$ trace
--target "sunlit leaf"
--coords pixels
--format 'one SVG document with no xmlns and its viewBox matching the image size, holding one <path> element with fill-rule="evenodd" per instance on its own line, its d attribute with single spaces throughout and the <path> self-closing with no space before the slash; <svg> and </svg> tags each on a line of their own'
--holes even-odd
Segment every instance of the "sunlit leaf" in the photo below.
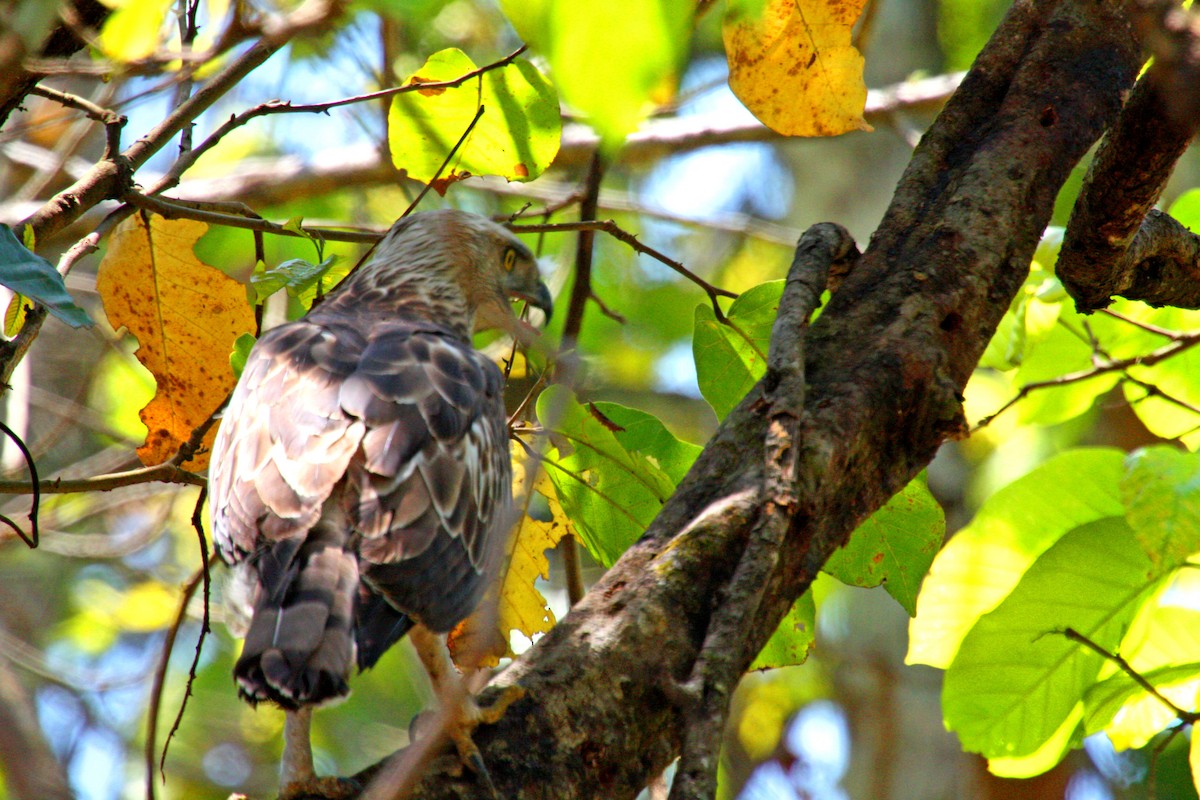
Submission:
<svg viewBox="0 0 1200 800">
<path fill-rule="evenodd" d="M 437 176 L 435 187 L 442 191 L 451 183 L 472 175 L 498 175 L 513 181 L 528 181 L 543 173 L 557 154 L 561 136 L 561 114 L 555 89 L 530 62 L 518 58 L 502 68 L 493 69 L 456 87 L 421 90 L 395 95 L 388 115 L 389 141 L 393 163 L 414 179 L 429 183 Z M 434 54 L 404 85 L 450 81 L 476 70 L 476 65 L 462 51 L 449 48 Z M 463 137 L 482 104 L 484 112 L 441 175 L 437 172 L 458 141 Z"/>
<path fill-rule="evenodd" d="M 51 263 L 36 255 L 20 242 L 8 226 L 0 224 L 0 283 L 19 294 L 43 304 L 52 315 L 75 328 L 90 326 L 94 323 L 84 310 L 76 305 L 68 293 L 62 278 Z M 8 318 L 6 314 L 5 326 L 8 330 Z"/>
<path fill-rule="evenodd" d="M 910 623 L 907 663 L 922 663 L 945 668 L 952 662 L 965 635 L 983 615 L 995 608 L 1015 587 L 1035 559 L 1069 531 L 1096 520 L 1124 515 L 1118 487 L 1124 473 L 1122 452 L 1116 449 L 1091 448 L 1066 451 L 995 493 L 978 512 L 972 522 L 957 533 L 938 554 L 917 598 L 917 615 Z"/>
<path fill-rule="evenodd" d="M 1010 595 L 991 612 L 981 617 L 965 638 L 946 674 L 943 689 L 943 711 L 947 728 L 956 732 L 964 749 L 995 759 L 1030 755 L 1047 743 L 1075 710 L 1105 663 L 1102 655 L 1062 634 L 1070 627 L 1100 647 L 1111 650 L 1118 645 L 1157 574 L 1122 517 L 1110 517 L 1078 526 L 1058 540 L 1032 564 Z"/>
<path fill-rule="evenodd" d="M 762 670 L 802 664 L 806 659 L 815 638 L 815 620 L 816 610 L 811 587 L 795 602 L 751 665 L 749 670 Z"/>
<path fill-rule="evenodd" d="M 239 336 L 254 329 L 254 317 L 241 284 L 195 258 L 192 247 L 208 226 L 189 220 L 170 221 L 136 214 L 116 228 L 98 273 L 97 286 L 111 325 L 128 329 L 140 343 L 135 355 L 155 377 L 159 391 L 140 415 L 149 430 L 145 444 L 137 451 L 144 464 L 165 462 L 221 404 L 236 382 L 226 360 Z M 190 469 L 202 469 L 208 458 L 204 452 L 186 463 Z M 215 435 L 215 425 L 205 442 Z"/>
<path fill-rule="evenodd" d="M 824 570 L 845 583 L 862 587 L 882 585 L 911 616 L 915 615 L 917 595 L 922 582 L 942 543 L 945 531 L 945 517 L 941 507 L 930 493 L 923 480 L 919 478 L 910 483 L 855 530 L 846 546 L 836 551 L 825 564 Z"/>
<path fill-rule="evenodd" d="M 1036 750 L 1026 755 L 1010 757 L 1002 756 L 988 758 L 988 768 L 991 773 L 1000 777 L 1018 779 L 1031 778 L 1042 774 L 1057 765 L 1068 751 L 1080 746 L 1082 739 L 1080 723 L 1083 713 L 1083 703 L 1077 703 L 1056 731 Z"/>
<path fill-rule="evenodd" d="M 730 306 L 726 314 L 729 324 L 719 322 L 710 305 L 704 304 L 696 306 L 693 351 L 699 389 L 721 420 L 743 399 L 765 372 L 771 332 L 777 314 L 784 283 L 782 279 L 761 284 L 741 294 Z"/>
<path fill-rule="evenodd" d="M 14 293 L 9 302 L 4 314 L 3 325 L 3 335 L 11 338 L 17 334 L 24 323 L 27 315 L 27 310 L 32 301 L 18 293 Z"/>
<path fill-rule="evenodd" d="M 173 0 L 122 0 L 116 10 L 110 14 L 101 30 L 98 43 L 104 54 L 115 61 L 131 62 L 152 56 L 161 44 L 161 35 L 168 10 L 173 5 Z"/>
<path fill-rule="evenodd" d="M 501 6 L 521 37 L 549 63 L 552 77 L 567 104 L 585 117 L 601 136 L 606 151 L 613 152 L 656 105 L 671 101 L 689 46 L 693 4 L 671 0 L 608 0 L 604 2 L 578 2 L 574 0 L 502 0 Z"/>
<path fill-rule="evenodd" d="M 235 377 L 240 378 L 248 359 L 250 352 L 257 340 L 253 334 L 247 333 L 241 335 L 235 340 L 234 345 L 229 358 L 231 368 Z"/>
<path fill-rule="evenodd" d="M 863 75 L 864 58 L 851 43 L 852 28 L 862 11 L 864 0 L 839 1 L 823 0 L 768 0 L 759 18 L 741 16 L 725 24 L 724 39 L 729 65 L 731 89 L 753 114 L 769 128 L 785 135 L 830 136 L 854 130 L 872 130 L 863 117 L 867 93 Z"/>
<path fill-rule="evenodd" d="M 1157 446 L 1142 449 L 1131 454 L 1127 460 L 1127 472 L 1120 488 L 1127 508 L 1127 518 L 1146 554 L 1156 562 L 1174 563 L 1200 551 L 1200 454 L 1182 452 L 1168 446 Z"/>
<path fill-rule="evenodd" d="M 552 447 L 548 449 L 544 467 L 557 496 L 588 550 L 602 563 L 609 567 L 642 533 L 675 489 L 676 477 L 687 470 L 700 448 L 677 440 L 650 414 L 611 403 L 580 404 L 568 389 L 556 385 L 543 392 L 537 404 L 537 416 L 550 433 Z"/>
</svg>

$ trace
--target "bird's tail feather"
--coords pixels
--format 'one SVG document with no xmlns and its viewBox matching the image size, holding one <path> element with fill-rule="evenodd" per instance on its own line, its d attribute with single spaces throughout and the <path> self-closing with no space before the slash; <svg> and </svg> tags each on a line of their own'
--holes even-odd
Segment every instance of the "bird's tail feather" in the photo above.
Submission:
<svg viewBox="0 0 1200 800">
<path fill-rule="evenodd" d="M 301 543 L 281 542 L 261 555 L 257 565 L 261 585 L 241 657 L 233 670 L 242 696 L 252 702 L 270 700 L 289 710 L 304 705 L 316 705 L 348 694 L 347 676 L 356 658 L 353 631 L 359 573 L 356 555 L 345 550 L 346 527 L 342 521 L 323 518 L 308 533 Z"/>
</svg>

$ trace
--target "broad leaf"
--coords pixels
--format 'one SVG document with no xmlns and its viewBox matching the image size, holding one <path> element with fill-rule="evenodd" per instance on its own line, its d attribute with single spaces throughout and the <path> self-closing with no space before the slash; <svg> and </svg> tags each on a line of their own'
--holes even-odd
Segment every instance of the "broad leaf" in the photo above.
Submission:
<svg viewBox="0 0 1200 800">
<path fill-rule="evenodd" d="M 915 615 L 917 597 L 922 581 L 942 544 L 945 531 L 945 516 L 940 506 L 930 493 L 923 480 L 919 478 L 910 483 L 855 530 L 846 546 L 834 553 L 823 569 L 844 583 L 862 587 L 873 587 L 881 584 L 911 616 Z"/>
<path fill-rule="evenodd" d="M 1128 457 L 1126 475 L 1120 487 L 1127 510 L 1127 519 L 1147 555 L 1155 562 L 1177 563 L 1200 550 L 1200 454 L 1182 452 L 1168 446 L 1156 446 L 1139 450 Z"/>
<path fill-rule="evenodd" d="M 981 617 L 965 638 L 946 674 L 943 689 L 943 711 L 947 728 L 957 732 L 964 749 L 992 758 L 1012 758 L 1032 754 L 1048 742 L 1074 712 L 1106 661 L 1100 654 L 1062 634 L 1070 627 L 1102 648 L 1116 649 L 1157 574 L 1122 517 L 1110 517 L 1079 526 L 1062 537 L 1032 565 L 1009 596 L 993 611 Z"/>
<path fill-rule="evenodd" d="M 556 386 L 543 391 L 537 405 L 537 416 L 550 434 L 551 445 L 543 465 L 566 514 L 570 517 L 585 546 L 604 566 L 609 566 L 638 538 L 674 491 L 677 476 L 685 473 L 700 448 L 677 440 L 649 414 L 610 403 L 580 404 L 569 390 Z"/>
<path fill-rule="evenodd" d="M 438 177 L 434 187 L 443 192 L 450 183 L 474 175 L 496 175 L 520 182 L 534 179 L 550 165 L 558 151 L 561 134 L 561 115 L 555 89 L 530 62 L 518 58 L 511 63 L 471 79 L 456 87 L 412 91 L 394 96 L 388 118 L 388 137 L 393 163 L 414 179 L 428 183 Z M 450 81 L 472 72 L 477 66 L 460 50 L 448 49 L 434 54 L 404 85 Z M 441 174 L 437 171 L 466 132 L 481 105 L 485 111 Z"/>
<path fill-rule="evenodd" d="M 811 587 L 793 605 L 751 665 L 749 670 L 763 670 L 798 665 L 804 663 L 815 638 L 815 622 L 816 610 Z"/>
<path fill-rule="evenodd" d="M 713 408 L 718 418 L 723 419 L 738 404 L 765 373 L 771 332 L 784 286 L 783 279 L 761 284 L 741 294 L 731 305 L 726 314 L 729 325 L 718 321 L 710 305 L 703 304 L 696 307 L 693 352 L 700 392 Z"/>
<path fill-rule="evenodd" d="M 972 522 L 957 533 L 936 557 L 917 600 L 917 614 L 910 624 L 907 663 L 921 663 L 946 668 L 954 658 L 960 643 L 980 617 L 997 606 L 1014 588 L 1037 557 L 1069 531 L 1096 520 L 1124 515 L 1117 488 L 1123 474 L 1123 454 L 1120 450 L 1095 448 L 1066 451 L 995 493 L 978 512 Z"/>
<path fill-rule="evenodd" d="M 863 75 L 864 58 L 851 43 L 852 28 L 862 11 L 864 0 L 833 2 L 829 0 L 767 0 L 759 18 L 740 16 L 727 22 L 723 31 L 729 66 L 729 84 L 734 93 L 763 124 L 784 135 L 831 136 L 854 130 L 872 130 L 863 117 L 867 91 Z"/>
<path fill-rule="evenodd" d="M 198 261 L 191 248 L 208 227 L 203 223 L 186 220 L 171 221 L 136 214 L 117 227 L 98 272 L 97 288 L 113 328 L 126 327 L 138 340 L 137 358 L 154 376 L 159 389 L 140 415 L 148 430 L 147 440 L 137 452 L 145 465 L 163 463 L 220 406 L 236 382 L 226 360 L 239 336 L 255 328 L 253 310 L 246 304 L 244 287 L 217 269 Z M 203 469 L 208 455 L 202 453 L 186 463 L 189 469 Z M 215 425 L 205 440 L 209 444 L 215 433 Z"/>
<path fill-rule="evenodd" d="M 62 277 L 50 262 L 36 255 L 20 242 L 8 226 L 0 224 L 0 283 L 18 294 L 41 303 L 53 315 L 70 326 L 77 328 L 90 326 L 94 323 L 83 309 L 76 305 L 68 293 Z M 10 330 L 9 317 L 20 313 L 20 305 L 6 313 L 5 330 Z"/>
<path fill-rule="evenodd" d="M 605 149 L 612 153 L 656 105 L 672 100 L 679 73 L 688 53 L 694 4 L 668 0 L 607 0 L 603 2 L 581 2 L 571 0 L 504 0 L 500 5 L 522 38 L 538 53 L 547 59 L 555 83 L 568 106 L 581 113 L 600 135 Z"/>
</svg>

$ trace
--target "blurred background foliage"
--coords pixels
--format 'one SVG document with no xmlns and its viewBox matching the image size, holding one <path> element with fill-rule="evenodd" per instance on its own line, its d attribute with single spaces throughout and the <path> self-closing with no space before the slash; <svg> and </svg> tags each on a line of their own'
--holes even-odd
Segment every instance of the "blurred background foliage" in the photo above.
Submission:
<svg viewBox="0 0 1200 800">
<path fill-rule="evenodd" d="M 1001 780 L 942 728 L 939 670 L 905 664 L 908 615 L 884 590 L 853 589 L 823 575 L 814 588 L 817 643 L 805 665 L 749 674 L 736 698 L 722 768 L 724 797 L 836 798 L 1067 797 L 1076 800 L 1147 797 L 1146 775 L 1154 767 L 1158 797 L 1191 797 L 1184 741 L 1117 754 L 1102 736 L 1035 781 Z M 80 798 L 144 797 L 146 711 L 156 666 L 185 585 L 201 562 L 191 518 L 198 490 L 149 484 L 100 493 L 43 497 L 41 548 L 31 552 L 9 536 L 0 555 L 0 670 L 16 675 Z M 602 184 L 599 212 L 720 287 L 741 292 L 784 275 L 798 233 L 818 220 L 841 222 L 864 247 L 936 105 L 898 110 L 875 122 L 876 131 L 833 138 L 736 143 L 624 162 L 615 144 Z M 692 335 L 709 306 L 698 286 L 602 234 L 596 240 L 593 291 L 623 322 L 591 307 L 576 346 L 585 366 L 579 396 L 650 411 L 686 442 L 703 445 L 718 421 L 698 386 Z M 505 17 L 527 4 L 481 0 L 357 0 L 337 28 L 285 48 L 197 122 L 202 133 L 244 108 L 278 96 L 296 103 L 327 101 L 398 83 L 435 51 L 456 46 L 481 65 L 512 51 L 522 41 Z M 4 418 L 31 445 L 43 475 L 87 476 L 131 468 L 145 432 L 136 415 L 154 389 L 125 336 L 103 325 L 83 333 L 50 320 L 5 395 Z M 1178 407 L 1147 411 L 1135 387 L 1112 374 L 1031 395 L 967 441 L 946 446 L 927 474 L 953 533 L 995 491 L 1066 448 L 1085 443 L 1125 448 L 1196 434 Z M 238 702 L 230 676 L 237 645 L 221 624 L 222 607 L 213 602 L 214 629 L 199 656 L 191 700 L 165 760 L 163 797 L 220 798 L 235 790 L 266 797 L 276 788 L 282 714 Z M 974 421 L 998 410 L 1022 385 L 1090 366 L 1095 336 L 1118 358 L 1154 346 L 1143 333 L 1110 318 L 1079 319 L 1054 283 L 1052 230 L 1027 283 L 968 390 L 968 413 Z M 860 41 L 869 88 L 966 69 L 1008 5 L 1001 0 L 872 0 Z M 324 115 L 280 115 L 261 119 L 226 138 L 186 176 L 190 181 L 230 181 L 263 165 L 304 164 L 314 169 L 385 150 L 387 103 L 344 106 Z M 407 742 L 407 721 L 432 700 L 411 650 L 401 645 L 355 682 L 351 699 L 316 716 L 318 772 L 350 774 Z M 66 184 L 78 162 L 96 159 L 103 142 L 79 115 L 32 96 L 0 132 L 0 192 L 6 222 L 19 219 Z M 747 115 L 727 89 L 719 12 L 699 18 L 688 47 L 663 42 L 662 62 L 676 67 L 677 87 L 652 87 L 663 117 Z M 243 198 L 266 219 L 383 227 L 412 201 L 414 187 L 374 180 L 286 198 L 262 189 Z M 528 186 L 470 179 L 425 200 L 503 217 L 563 197 L 581 185 L 587 164 L 567 162 Z M 106 82 L 78 73 L 56 83 L 128 114 L 127 141 L 151 128 L 173 105 L 159 74 Z M 169 664 L 159 717 L 160 743 L 182 700 L 202 609 L 193 599 Z M 256 264 L 250 232 L 213 227 L 196 248 L 200 259 L 246 281 Z M 148 40 L 154 52 L 160 31 L 135 26 L 171 3 L 129 0 L 96 46 L 111 57 Z M 555 295 L 570 285 L 575 235 L 549 233 L 534 240 Z M 1167 196 L 1184 224 L 1200 225 L 1199 160 L 1188 153 Z M 1165 362 L 1143 379 L 1200 403 L 1194 356 Z M 1121 314 L 1180 331 L 1196 327 L 1196 313 L 1119 306 Z M 71 272 L 67 287 L 98 321 L 93 257 Z M 316 258 L 311 242 L 267 236 L 265 262 Z M 611 9 L 560 47 L 581 49 L 625 23 Z M 560 562 L 552 553 L 550 578 L 540 587 L 559 617 L 567 610 Z M 217 31 L 228 4 L 207 2 L 201 36 Z M 7 444 L 0 454 L 8 479 L 22 476 L 20 455 Z M 353 263 L 362 248 L 331 241 L 323 252 Z M 1054 225 L 1064 224 L 1080 171 L 1065 190 Z M 561 87 L 566 99 L 606 90 L 584 83 Z M 29 499 L 7 498 L 0 513 L 19 518 Z M 609 144 L 628 123 L 609 120 Z M 219 599 L 225 572 L 217 568 L 212 596 Z M 526 36 L 554 38 L 563 31 L 524 30 Z M 166 153 L 147 165 L 149 173 L 170 163 Z M 590 583 L 602 569 L 593 561 L 585 574 Z M 561 337 L 561 315 L 546 335 Z"/>
</svg>

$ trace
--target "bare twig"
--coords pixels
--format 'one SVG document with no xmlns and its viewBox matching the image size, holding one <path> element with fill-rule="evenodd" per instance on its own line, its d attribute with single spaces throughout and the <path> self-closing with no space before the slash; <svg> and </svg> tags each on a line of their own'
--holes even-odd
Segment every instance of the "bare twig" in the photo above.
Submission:
<svg viewBox="0 0 1200 800">
<path fill-rule="evenodd" d="M 509 227 L 516 233 L 564 232 L 586 230 L 600 230 L 627 244 L 636 251 L 651 257 L 682 275 L 702 289 L 708 296 L 718 319 L 724 322 L 726 318 L 717 301 L 718 297 L 736 298 L 738 294 L 712 285 L 685 267 L 682 263 L 639 241 L 636 236 L 626 231 L 610 219 L 578 222 L 516 225 Z"/>
<path fill-rule="evenodd" d="M 28 517 L 30 524 L 30 531 L 28 535 L 6 517 L 0 516 L 0 520 L 12 527 L 19 537 L 32 549 L 37 548 L 39 540 L 38 523 L 38 512 L 40 501 L 40 495 L 36 464 L 34 459 L 27 446 L 15 432 L 1 421 L 0 431 L 10 439 L 22 454 L 31 477 L 32 497 L 32 502 Z"/>
<path fill-rule="evenodd" d="M 353 231 L 304 226 L 298 231 L 261 218 L 199 208 L 194 201 L 177 201 L 172 198 L 148 195 L 130 190 L 121 197 L 132 206 L 153 212 L 168 219 L 184 218 L 219 225 L 284 236 L 304 238 L 308 235 L 321 237 L 326 240 L 359 243 L 377 243 L 383 236 L 383 232 Z"/>
<path fill-rule="evenodd" d="M 425 185 L 400 217 L 406 217 L 412 213 L 433 186 L 437 183 L 455 155 L 465 142 L 485 112 L 485 106 L 480 104 L 475 114 L 462 134 L 451 149 L 430 180 Z"/>
<path fill-rule="evenodd" d="M 1101 359 L 1091 368 L 1062 375 L 1052 379 L 1031 382 L 1022 386 L 1015 395 L 994 412 L 983 418 L 973 427 L 973 432 L 986 426 L 1027 396 L 1033 391 L 1064 386 L 1088 380 L 1107 373 L 1118 372 L 1124 373 L 1132 367 L 1150 367 L 1191 348 L 1200 342 L 1200 334 L 1173 334 L 1171 343 L 1148 353 L 1120 359 L 1105 360 Z M 1152 332 L 1167 334 L 1164 330 L 1157 330 Z"/>
<path fill-rule="evenodd" d="M 588 301 L 594 296 L 591 281 L 594 246 L 594 229 L 584 228 L 578 232 L 575 262 L 575 277 L 568 305 L 562 336 L 564 349 L 576 348 Z M 559 548 L 565 571 L 569 603 L 573 606 L 581 600 L 585 592 L 578 542 L 571 532 L 561 538 Z M 599 151 L 593 154 L 581 192 L 580 222 L 595 221 L 598 209 L 598 200 L 604 168 Z M 559 361 L 556 378 L 570 387 L 574 384 L 576 358 Z"/>
<path fill-rule="evenodd" d="M 1135 683 L 1166 706 L 1183 722 L 1187 724 L 1193 724 L 1200 720 L 1200 713 L 1188 711 L 1181 708 L 1163 694 L 1143 676 L 1129 664 L 1127 660 L 1118 653 L 1110 652 L 1080 632 L 1072 628 L 1068 627 L 1061 632 L 1068 639 L 1083 645 L 1115 664 Z"/>
<path fill-rule="evenodd" d="M 210 621 L 211 601 L 211 578 L 210 569 L 219 559 L 215 553 L 210 557 L 201 519 L 204 504 L 207 498 L 207 487 L 199 492 L 192 516 L 191 521 L 199 542 L 201 558 L 200 574 L 202 578 L 202 614 L 201 625 L 188 674 L 184 695 L 175 718 L 164 742 L 159 764 L 159 769 L 165 781 L 165 762 L 170 743 L 182 722 L 188 699 L 191 695 L 205 638 L 211 631 Z M 164 663 L 169 662 L 170 650 L 164 646 Z M 187 602 L 186 597 L 181 606 L 181 611 L 186 610 Z"/>
</svg>

